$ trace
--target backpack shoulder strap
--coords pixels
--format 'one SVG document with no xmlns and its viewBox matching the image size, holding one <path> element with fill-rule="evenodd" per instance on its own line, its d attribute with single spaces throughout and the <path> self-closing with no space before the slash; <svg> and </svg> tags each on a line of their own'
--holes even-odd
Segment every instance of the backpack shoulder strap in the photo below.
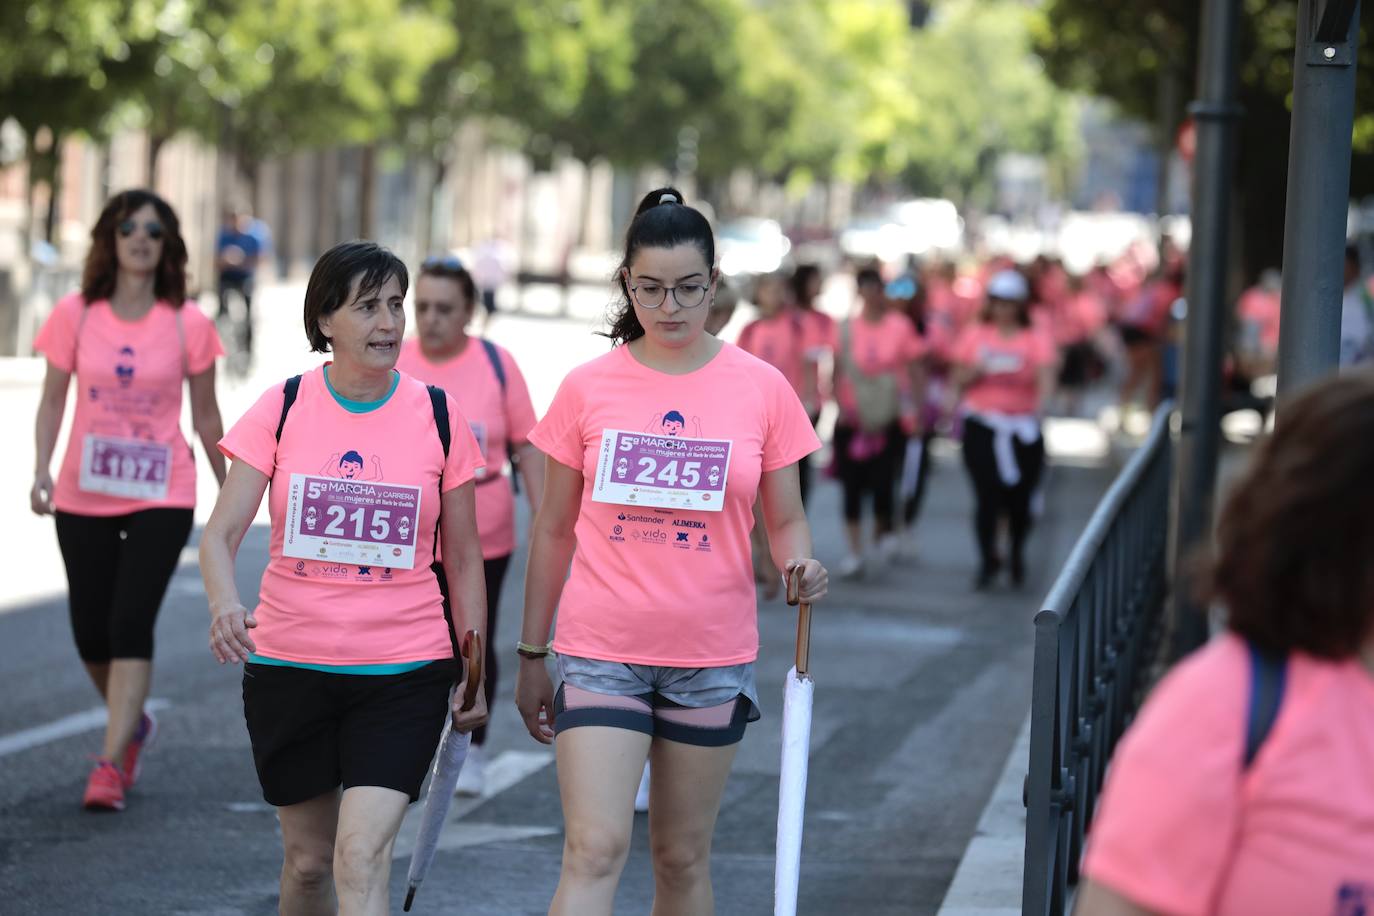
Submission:
<svg viewBox="0 0 1374 916">
<path fill-rule="evenodd" d="M 506 390 L 507 384 L 506 372 L 496 345 L 485 338 L 480 338 L 480 342 L 496 376 L 503 394 Z"/>
<path fill-rule="evenodd" d="M 284 399 L 279 421 L 275 434 L 276 442 L 280 442 L 287 416 L 297 397 L 302 378 L 300 374 L 287 379 L 283 386 Z"/>
<path fill-rule="evenodd" d="M 445 460 L 448 458 L 451 445 L 451 437 L 450 422 L 446 394 L 443 389 L 433 385 L 426 385 L 431 402 L 434 420 Z"/>
<path fill-rule="evenodd" d="M 1286 685 L 1287 665 L 1286 658 L 1268 653 L 1251 643 L 1248 647 L 1250 658 L 1250 686 L 1244 762 L 1244 769 L 1248 769 L 1253 763 L 1277 719 Z"/>
</svg>

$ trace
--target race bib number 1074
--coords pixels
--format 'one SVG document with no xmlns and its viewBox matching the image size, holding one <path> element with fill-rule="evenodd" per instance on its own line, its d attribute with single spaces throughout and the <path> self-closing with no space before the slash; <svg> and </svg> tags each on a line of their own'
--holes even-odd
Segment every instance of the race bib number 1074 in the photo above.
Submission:
<svg viewBox="0 0 1374 916">
<path fill-rule="evenodd" d="M 621 505 L 717 512 L 723 507 L 732 444 L 730 440 L 714 440 L 655 435 L 619 430 L 604 430 L 600 448 L 592 501 Z"/>
<path fill-rule="evenodd" d="M 328 562 L 410 569 L 414 567 L 421 494 L 420 487 L 298 474 L 292 474 L 287 499 L 287 512 L 282 555 Z"/>
</svg>

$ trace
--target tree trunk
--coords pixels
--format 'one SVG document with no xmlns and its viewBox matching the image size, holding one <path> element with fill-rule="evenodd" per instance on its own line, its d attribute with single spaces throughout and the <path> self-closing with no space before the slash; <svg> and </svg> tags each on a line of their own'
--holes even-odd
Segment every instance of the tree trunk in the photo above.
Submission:
<svg viewBox="0 0 1374 916">
<path fill-rule="evenodd" d="M 437 221 L 440 198 L 440 192 L 448 170 L 448 162 L 446 157 L 431 157 L 428 162 L 429 188 L 424 207 L 425 218 L 421 227 L 418 242 L 420 257 L 428 257 L 434 250 L 434 227 Z M 446 239 L 444 249 L 448 247 Z"/>
<path fill-rule="evenodd" d="M 165 144 L 170 138 L 162 134 L 150 134 L 148 139 L 147 178 L 147 187 L 153 190 L 157 189 L 157 168 L 161 153 Z"/>
<path fill-rule="evenodd" d="M 369 143 L 362 148 L 361 155 L 358 212 L 358 238 L 369 239 L 373 237 L 374 225 L 374 200 L 376 161 L 376 144 Z"/>
<path fill-rule="evenodd" d="M 50 244 L 54 244 L 60 209 L 60 198 L 62 187 L 62 167 L 61 154 L 63 142 L 61 134 L 54 130 L 52 144 L 47 154 L 51 162 L 51 170 L 49 183 L 50 193 L 44 231 L 45 240 Z"/>
</svg>

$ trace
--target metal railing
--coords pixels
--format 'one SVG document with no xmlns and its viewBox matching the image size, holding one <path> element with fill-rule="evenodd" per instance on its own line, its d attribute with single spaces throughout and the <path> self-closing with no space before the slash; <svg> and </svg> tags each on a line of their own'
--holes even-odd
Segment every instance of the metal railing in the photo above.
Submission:
<svg viewBox="0 0 1374 916">
<path fill-rule="evenodd" d="M 1172 455 L 1169 422 L 1171 405 L 1159 408 L 1148 437 L 1115 480 L 1090 519 L 1036 617 L 1029 767 L 1025 790 L 1027 813 L 1022 912 L 1024 916 L 1061 916 L 1066 906 L 1068 885 L 1076 884 L 1085 833 L 1091 821 L 1111 751 L 1135 712 L 1161 635 L 1165 592 Z"/>
</svg>

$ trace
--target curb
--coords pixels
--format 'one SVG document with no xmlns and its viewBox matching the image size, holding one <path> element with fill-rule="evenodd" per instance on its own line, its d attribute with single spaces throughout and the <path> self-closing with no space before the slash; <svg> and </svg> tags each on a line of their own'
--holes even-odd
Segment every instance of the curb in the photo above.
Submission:
<svg viewBox="0 0 1374 916">
<path fill-rule="evenodd" d="M 962 858 L 938 912 L 939 916 L 1019 916 L 1021 909 L 1025 837 L 1025 809 L 1022 798 L 1026 764 L 1029 755 L 1030 717 L 1028 713 L 1011 750 L 1007 761 Z"/>
</svg>

